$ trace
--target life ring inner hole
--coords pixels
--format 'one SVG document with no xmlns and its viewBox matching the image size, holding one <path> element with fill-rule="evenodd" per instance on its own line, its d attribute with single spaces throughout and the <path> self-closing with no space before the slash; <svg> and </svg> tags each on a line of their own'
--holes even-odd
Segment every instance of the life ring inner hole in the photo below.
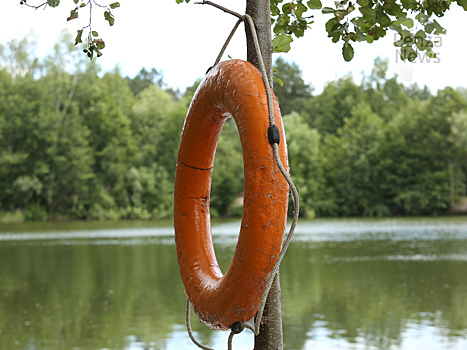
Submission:
<svg viewBox="0 0 467 350">
<path fill-rule="evenodd" d="M 219 267 L 224 275 L 227 271 L 234 256 L 236 243 L 238 240 L 240 229 L 240 221 L 242 217 L 244 190 L 244 176 L 243 157 L 241 144 L 237 126 L 233 117 L 229 116 L 226 120 L 219 138 L 214 164 L 212 178 L 210 200 L 210 212 L 213 228 L 213 241 L 214 249 Z"/>
</svg>

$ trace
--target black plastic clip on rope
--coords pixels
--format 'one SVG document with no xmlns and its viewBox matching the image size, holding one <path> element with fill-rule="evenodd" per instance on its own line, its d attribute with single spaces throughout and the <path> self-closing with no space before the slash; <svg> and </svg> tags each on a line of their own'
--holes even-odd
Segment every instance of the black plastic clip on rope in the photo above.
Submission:
<svg viewBox="0 0 467 350">
<path fill-rule="evenodd" d="M 280 133 L 279 128 L 275 125 L 270 125 L 268 128 L 268 139 L 270 144 L 272 145 L 277 144 L 279 145 L 280 143 Z"/>
</svg>

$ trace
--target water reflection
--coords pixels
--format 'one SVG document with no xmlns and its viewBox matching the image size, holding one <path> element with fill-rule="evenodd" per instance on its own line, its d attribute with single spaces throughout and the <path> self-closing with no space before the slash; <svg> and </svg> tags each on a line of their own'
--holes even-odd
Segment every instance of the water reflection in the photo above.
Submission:
<svg viewBox="0 0 467 350">
<path fill-rule="evenodd" d="M 302 222 L 281 268 L 282 302 L 285 349 L 467 349 L 467 279 L 467 218 L 447 219 L 399 220 L 342 220 Z M 185 332 L 184 321 L 185 297 L 179 276 L 171 227 L 147 227 L 151 223 L 135 224 L 129 228 L 119 227 L 122 223 L 107 228 L 105 224 L 81 223 L 75 229 L 71 223 L 54 226 L 49 223 L 47 227 L 1 226 L 0 231 L 0 349 L 195 349 Z M 225 271 L 234 252 L 239 222 L 215 225 L 213 232 L 221 268 Z M 192 323 L 197 336 L 203 343 L 218 348 L 226 348 L 227 332 L 212 332 L 193 318 Z M 245 332 L 234 339 L 234 349 L 252 348 L 252 335 Z"/>
</svg>

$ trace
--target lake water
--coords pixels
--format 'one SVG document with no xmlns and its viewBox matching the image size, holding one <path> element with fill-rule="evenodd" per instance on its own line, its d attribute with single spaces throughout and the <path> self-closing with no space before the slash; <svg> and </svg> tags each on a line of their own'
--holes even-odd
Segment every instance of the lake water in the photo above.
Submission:
<svg viewBox="0 0 467 350">
<path fill-rule="evenodd" d="M 395 349 L 412 350 L 467 349 L 467 217 L 363 220 L 317 220 L 300 222 L 293 241 L 281 267 L 281 277 L 284 344 L 286 349 Z M 173 350 L 198 349 L 187 337 L 184 320 L 186 301 L 178 270 L 171 223 L 131 222 L 64 222 L 66 223 L 0 224 L 0 349 L 67 349 L 169 349 Z M 234 251 L 240 222 L 226 222 L 213 225 L 213 235 L 220 266 L 225 272 Z M 203 343 L 217 349 L 226 349 L 228 333 L 211 331 L 191 316 L 196 337 Z M 253 334 L 247 330 L 234 338 L 234 349 L 253 349 Z"/>
</svg>

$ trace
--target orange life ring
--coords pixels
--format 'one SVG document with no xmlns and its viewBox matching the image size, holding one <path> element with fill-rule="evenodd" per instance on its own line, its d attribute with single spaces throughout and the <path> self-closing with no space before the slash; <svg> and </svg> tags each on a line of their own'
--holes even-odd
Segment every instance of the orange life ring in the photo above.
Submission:
<svg viewBox="0 0 467 350">
<path fill-rule="evenodd" d="M 281 250 L 285 229 L 289 187 L 275 162 L 272 146 L 268 142 L 269 117 L 266 91 L 261 74 L 252 64 L 241 60 L 229 60 L 216 65 L 206 76 L 198 88 L 190 106 L 183 129 L 178 156 L 175 181 L 174 210 L 175 238 L 180 272 L 187 296 L 199 318 L 212 329 L 227 331 L 236 321 L 249 321 L 258 310 L 267 281 Z M 234 118 L 239 132 L 244 162 L 244 205 L 241 227 L 235 254 L 227 272 L 223 275 L 218 265 L 212 243 L 209 208 L 212 173 L 216 148 L 223 125 L 230 114 Z M 279 153 L 284 167 L 288 170 L 288 163 L 285 136 L 278 106 L 274 101 L 275 122 L 282 136 L 279 145 Z"/>
</svg>

